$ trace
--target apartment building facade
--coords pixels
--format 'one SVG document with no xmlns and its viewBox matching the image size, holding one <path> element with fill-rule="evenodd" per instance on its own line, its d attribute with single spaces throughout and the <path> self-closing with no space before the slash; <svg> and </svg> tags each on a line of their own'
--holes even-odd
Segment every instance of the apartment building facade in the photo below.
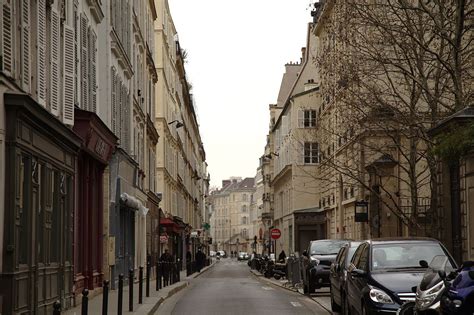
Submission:
<svg viewBox="0 0 474 315">
<path fill-rule="evenodd" d="M 164 215 L 162 225 L 165 229 L 164 233 L 168 240 L 162 248 L 168 248 L 174 256 L 186 262 L 186 251 L 194 252 L 201 242 L 201 236 L 194 238 L 195 233 L 191 234 L 194 230 L 202 228 L 203 220 L 203 209 L 205 205 L 206 191 L 209 185 L 209 177 L 205 162 L 206 156 L 199 130 L 199 126 L 195 108 L 196 106 L 184 67 L 185 57 L 180 45 L 167 0 L 156 1 L 158 18 L 154 25 L 155 29 L 155 44 L 154 57 L 158 80 L 155 91 L 155 101 L 156 107 L 154 123 L 161 137 L 157 147 L 156 166 L 157 185 L 162 189 L 163 198 L 161 204 Z"/>
<path fill-rule="evenodd" d="M 0 196 L 2 248 L 0 288 L 3 297 L 1 308 L 4 313 L 30 312 L 40 314 L 51 312 L 53 303 L 59 300 L 63 309 L 70 307 L 77 295 L 86 287 L 92 296 L 98 292 L 104 279 L 112 279 L 121 259 L 134 268 L 145 263 L 145 234 L 141 232 L 148 211 L 146 192 L 156 192 L 152 157 L 158 136 L 153 124 L 145 124 L 154 107 L 153 86 L 157 78 L 150 49 L 153 45 L 153 20 L 156 16 L 153 0 L 134 4 L 130 1 L 44 1 L 6 1 L 1 1 L 0 96 Z M 132 38 L 136 41 L 143 63 L 135 62 L 132 57 Z M 125 233 L 116 222 L 122 216 L 129 224 Z M 138 135 L 132 136 L 134 130 L 140 131 Z M 119 210 L 126 208 L 128 215 Z M 146 86 L 138 87 L 138 82 Z M 132 108 L 135 115 L 132 121 Z"/>
</svg>

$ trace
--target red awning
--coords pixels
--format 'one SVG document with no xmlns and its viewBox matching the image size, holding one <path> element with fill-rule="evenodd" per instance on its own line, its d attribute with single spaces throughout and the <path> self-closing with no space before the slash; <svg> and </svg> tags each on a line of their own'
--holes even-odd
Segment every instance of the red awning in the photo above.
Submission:
<svg viewBox="0 0 474 315">
<path fill-rule="evenodd" d="M 165 226 L 175 227 L 176 225 L 176 223 L 172 220 L 168 218 L 160 218 L 160 225 Z"/>
</svg>

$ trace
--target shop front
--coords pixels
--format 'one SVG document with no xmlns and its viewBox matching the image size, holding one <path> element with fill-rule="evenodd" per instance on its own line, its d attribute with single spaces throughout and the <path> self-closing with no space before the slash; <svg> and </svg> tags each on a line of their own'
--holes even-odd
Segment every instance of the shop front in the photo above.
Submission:
<svg viewBox="0 0 474 315">
<path fill-rule="evenodd" d="M 116 146 L 117 138 L 107 127 L 95 113 L 82 110 L 75 108 L 75 124 L 73 130 L 82 138 L 82 145 L 78 156 L 77 207 L 75 214 L 74 246 L 75 250 L 75 290 L 78 294 L 85 288 L 93 290 L 102 286 L 103 276 L 103 259 L 104 251 L 103 247 L 104 187 L 108 187 L 108 183 L 104 183 L 104 172 Z"/>
<path fill-rule="evenodd" d="M 76 134 L 28 96 L 21 94 L 4 94 L 6 117 L 6 141 L 5 156 L 0 157 L 5 160 L 5 204 L 0 206 L 4 209 L 3 232 L 4 238 L 2 254 L 2 272 L 0 279 L 2 314 L 51 314 L 53 302 L 59 300 L 65 309 L 71 306 L 73 293 L 73 217 L 75 210 L 75 190 L 77 154 L 82 141 Z"/>
</svg>

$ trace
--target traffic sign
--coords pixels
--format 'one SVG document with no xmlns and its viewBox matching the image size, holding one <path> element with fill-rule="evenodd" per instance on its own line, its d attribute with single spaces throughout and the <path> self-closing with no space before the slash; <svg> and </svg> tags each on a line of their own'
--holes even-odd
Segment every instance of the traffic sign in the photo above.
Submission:
<svg viewBox="0 0 474 315">
<path fill-rule="evenodd" d="M 275 228 L 270 231 L 271 237 L 271 238 L 277 240 L 275 239 L 279 239 L 281 235 L 281 231 L 279 229 Z"/>
</svg>

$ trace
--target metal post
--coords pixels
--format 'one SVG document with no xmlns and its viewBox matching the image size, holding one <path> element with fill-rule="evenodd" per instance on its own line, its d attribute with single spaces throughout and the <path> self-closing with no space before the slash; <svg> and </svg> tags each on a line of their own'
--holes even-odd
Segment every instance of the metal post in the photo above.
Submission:
<svg viewBox="0 0 474 315">
<path fill-rule="evenodd" d="M 124 276 L 123 274 L 119 274 L 118 293 L 118 304 L 117 313 L 118 315 L 122 315 L 123 303 L 123 280 Z"/>
<path fill-rule="evenodd" d="M 150 295 L 150 281 L 151 267 L 151 263 L 149 262 L 147 262 L 146 277 L 146 297 L 149 297 Z"/>
<path fill-rule="evenodd" d="M 180 275 L 181 267 L 180 269 L 180 264 L 178 261 L 177 271 L 177 275 L 176 273 L 177 278 L 177 282 L 180 282 Z"/>
<path fill-rule="evenodd" d="M 60 315 L 61 313 L 61 305 L 59 301 L 55 301 L 57 302 L 54 302 L 53 307 L 53 315 Z"/>
<path fill-rule="evenodd" d="M 141 265 L 139 268 L 139 290 L 138 299 L 138 303 L 141 304 L 143 303 L 143 268 Z"/>
<path fill-rule="evenodd" d="M 87 315 L 88 313 L 88 296 L 89 292 L 88 289 L 84 289 L 82 292 L 83 295 L 82 300 L 81 314 L 83 315 Z"/>
<path fill-rule="evenodd" d="M 109 286 L 109 282 L 108 280 L 104 280 L 103 283 L 103 296 L 102 311 L 102 315 L 108 315 L 108 300 Z"/>
<path fill-rule="evenodd" d="M 156 265 L 156 291 L 159 291 L 161 282 L 160 264 L 160 263 L 161 262 L 157 262 Z"/>
<path fill-rule="evenodd" d="M 135 270 L 131 269 L 129 271 L 129 311 L 132 312 L 133 310 L 133 296 L 134 278 L 134 271 Z"/>
</svg>

